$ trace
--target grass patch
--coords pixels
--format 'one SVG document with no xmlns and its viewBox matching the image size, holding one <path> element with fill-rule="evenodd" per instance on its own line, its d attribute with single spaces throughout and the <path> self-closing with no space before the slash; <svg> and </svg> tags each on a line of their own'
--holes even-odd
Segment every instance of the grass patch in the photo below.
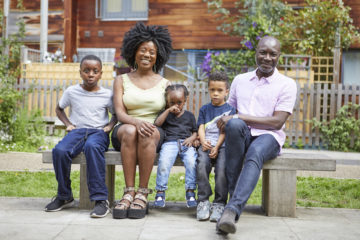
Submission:
<svg viewBox="0 0 360 240">
<path fill-rule="evenodd" d="M 360 180 L 356 179 L 340 179 L 324 178 L 302 177 L 297 177 L 297 206 L 310 207 L 350 208 L 355 209 L 360 209 Z M 0 196 L 19 197 L 39 197 L 50 198 L 56 195 L 57 185 L 54 172 L 31 172 L 27 171 L 21 172 L 12 172 L 0 171 Z M 185 180 L 184 173 L 170 174 L 169 183 L 169 188 L 166 193 L 166 197 L 168 201 L 185 201 Z M 124 187 L 123 172 L 116 172 L 115 184 L 115 196 L 117 200 L 122 196 L 122 192 Z M 260 179 L 255 189 L 247 204 L 261 205 L 262 183 Z M 75 198 L 79 198 L 79 183 L 80 175 L 79 171 L 73 171 L 71 175 L 73 194 Z M 156 184 L 156 174 L 152 173 L 149 184 L 150 188 L 154 189 Z M 211 178 L 211 185 L 214 186 L 214 177 L 212 173 Z M 154 200 L 154 193 L 150 198 L 151 201 Z"/>
</svg>

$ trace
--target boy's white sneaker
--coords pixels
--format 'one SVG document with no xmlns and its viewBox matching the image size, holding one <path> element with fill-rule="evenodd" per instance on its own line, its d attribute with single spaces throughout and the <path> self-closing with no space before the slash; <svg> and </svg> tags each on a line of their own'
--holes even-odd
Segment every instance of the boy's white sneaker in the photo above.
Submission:
<svg viewBox="0 0 360 240">
<path fill-rule="evenodd" d="M 197 206 L 197 220 L 202 221 L 209 219 L 210 213 L 210 203 L 207 199 L 206 201 L 201 201 Z"/>
</svg>

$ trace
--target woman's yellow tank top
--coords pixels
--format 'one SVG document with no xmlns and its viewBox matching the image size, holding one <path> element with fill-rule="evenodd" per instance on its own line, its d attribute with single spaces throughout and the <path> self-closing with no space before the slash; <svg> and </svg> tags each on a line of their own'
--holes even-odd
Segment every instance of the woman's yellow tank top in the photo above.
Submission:
<svg viewBox="0 0 360 240">
<path fill-rule="evenodd" d="M 163 78 L 158 84 L 151 88 L 145 90 L 140 88 L 133 84 L 127 74 L 122 74 L 124 94 L 123 92 L 123 102 L 127 110 L 128 115 L 138 119 L 154 123 L 155 120 L 160 110 L 162 110 L 165 106 L 165 89 L 169 80 Z"/>
</svg>

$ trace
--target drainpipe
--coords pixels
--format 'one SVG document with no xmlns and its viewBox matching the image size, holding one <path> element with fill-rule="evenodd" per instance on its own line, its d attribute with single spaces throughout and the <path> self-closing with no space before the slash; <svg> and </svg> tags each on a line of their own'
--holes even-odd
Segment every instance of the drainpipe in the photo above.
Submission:
<svg viewBox="0 0 360 240">
<path fill-rule="evenodd" d="M 9 24 L 8 23 L 9 7 L 9 0 L 4 0 L 4 4 L 3 9 L 4 12 L 3 23 L 4 28 L 3 29 L 4 39 L 6 40 L 8 37 L 8 28 Z M 5 50 L 5 55 L 8 55 L 9 53 L 9 47 L 7 44 Z"/>
<path fill-rule="evenodd" d="M 41 7 L 40 26 L 40 47 L 41 61 L 45 60 L 44 59 L 44 55 L 47 51 L 48 41 L 48 0 L 41 0 Z"/>
</svg>

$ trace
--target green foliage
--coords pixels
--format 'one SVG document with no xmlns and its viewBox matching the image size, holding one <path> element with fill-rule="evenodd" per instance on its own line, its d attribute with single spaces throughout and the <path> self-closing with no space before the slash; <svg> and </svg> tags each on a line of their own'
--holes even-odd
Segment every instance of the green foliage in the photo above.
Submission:
<svg viewBox="0 0 360 240">
<path fill-rule="evenodd" d="M 222 24 L 217 28 L 230 36 L 239 36 L 243 37 L 242 42 L 242 50 L 236 53 L 226 52 L 221 53 L 218 55 L 212 55 L 211 67 L 211 71 L 218 70 L 222 70 L 227 72 L 231 80 L 238 74 L 247 71 L 255 66 L 255 49 L 260 39 L 261 38 L 267 35 L 277 36 L 281 40 L 280 34 L 282 32 L 284 17 L 291 8 L 286 5 L 281 1 L 276 0 L 270 1 L 263 1 L 241 0 L 235 2 L 236 14 L 232 13 L 230 9 L 224 8 L 221 0 L 208 0 L 207 2 L 209 10 L 218 16 L 218 19 Z"/>
<path fill-rule="evenodd" d="M 25 33 L 25 25 L 23 21 L 19 21 L 17 24 L 19 28 L 18 34 L 10 35 L 6 39 L 4 34 L 1 38 L 0 49 L 0 131 L 1 135 L 0 142 L 0 151 L 4 151 L 18 149 L 24 150 L 37 146 L 38 148 L 43 141 L 44 131 L 44 125 L 40 119 L 40 113 L 35 111 L 28 113 L 20 104 L 24 99 L 27 93 L 25 92 L 18 91 L 15 86 L 20 76 L 21 41 Z M 0 19 L 2 25 L 3 23 L 3 14 L 0 10 Z M 22 1 L 18 1 L 18 8 L 22 8 Z M 3 32 L 5 26 L 1 25 Z"/>
<path fill-rule="evenodd" d="M 217 56 L 212 55 L 211 72 L 214 69 L 223 70 L 229 69 L 232 76 L 242 72 L 249 67 L 255 66 L 255 48 L 260 38 L 267 35 L 271 35 L 278 38 L 282 46 L 282 52 L 300 54 L 304 54 L 318 56 L 332 56 L 335 45 L 335 35 L 338 33 L 341 37 L 340 44 L 342 48 L 348 48 L 355 37 L 360 36 L 349 14 L 350 8 L 344 6 L 343 1 L 331 0 L 322 1 L 316 0 L 306 0 L 306 6 L 299 10 L 294 10 L 283 1 L 275 0 L 238 0 L 232 8 L 227 8 L 223 6 L 222 0 L 202 0 L 208 4 L 209 11 L 216 15 L 220 25 L 217 29 L 229 35 L 242 37 L 242 44 L 240 53 L 233 53 L 227 52 Z"/>
<path fill-rule="evenodd" d="M 21 47 L 20 38 L 24 36 L 25 29 L 23 22 L 18 22 L 19 30 L 18 34 L 14 35 L 10 35 L 7 39 L 4 34 L 1 38 L 0 49 L 0 117 L 0 128 L 3 135 L 7 136 L 11 134 L 11 130 L 13 126 L 14 116 L 18 107 L 18 102 L 22 99 L 23 95 L 18 91 L 14 87 L 20 75 L 20 57 Z M 2 11 L 0 11 L 0 17 L 1 27 L 4 32 L 3 20 L 4 16 Z"/>
<path fill-rule="evenodd" d="M 287 41 L 286 48 L 293 53 L 302 54 L 306 54 L 316 56 L 332 56 L 336 40 L 336 34 L 339 34 L 341 39 L 339 46 L 345 49 L 349 47 L 354 38 L 360 36 L 356 28 L 353 24 L 353 21 L 349 15 L 350 7 L 344 6 L 343 1 L 333 0 L 320 1 L 318 0 L 306 0 L 306 7 L 298 11 L 292 11 L 287 13 L 285 25 L 282 32 L 281 37 Z"/>
<path fill-rule="evenodd" d="M 211 56 L 210 67 L 211 71 L 222 71 L 226 72 L 229 78 L 230 82 L 233 80 L 236 75 L 243 72 L 247 72 L 248 70 L 253 68 L 254 65 L 255 67 L 254 60 L 254 52 L 250 51 L 243 51 L 233 52 L 225 51 L 227 52 L 222 52 L 217 55 L 212 54 L 214 55 Z"/>
<path fill-rule="evenodd" d="M 355 118 L 355 113 L 360 110 L 360 105 L 354 104 L 349 104 L 344 106 L 337 112 L 336 117 L 328 122 L 316 120 L 315 118 L 309 121 L 309 122 L 313 124 L 313 129 L 318 128 L 322 134 L 322 138 L 326 143 L 329 150 L 348 151 L 353 151 L 360 152 L 360 120 Z M 352 138 L 355 144 L 351 145 L 351 140 Z"/>
</svg>

